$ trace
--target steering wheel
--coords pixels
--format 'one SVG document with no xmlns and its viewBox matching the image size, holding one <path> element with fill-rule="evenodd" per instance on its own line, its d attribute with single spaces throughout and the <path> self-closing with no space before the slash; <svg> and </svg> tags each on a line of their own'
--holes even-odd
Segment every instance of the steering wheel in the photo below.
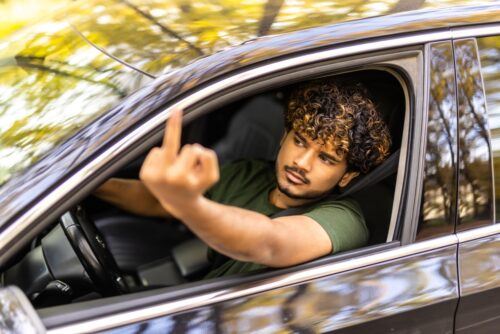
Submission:
<svg viewBox="0 0 500 334">
<path fill-rule="evenodd" d="M 83 207 L 80 204 L 61 216 L 60 225 L 86 271 L 92 281 L 98 290 L 102 295 L 107 296 L 126 293 L 129 289 L 121 273 L 103 239 L 100 235 L 92 220 Z"/>
</svg>

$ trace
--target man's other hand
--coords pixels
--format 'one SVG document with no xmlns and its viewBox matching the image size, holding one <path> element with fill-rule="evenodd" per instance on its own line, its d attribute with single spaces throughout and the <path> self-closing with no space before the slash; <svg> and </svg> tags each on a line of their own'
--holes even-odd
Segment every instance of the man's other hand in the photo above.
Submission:
<svg viewBox="0 0 500 334">
<path fill-rule="evenodd" d="M 175 110 L 167 123 L 162 146 L 154 148 L 150 151 L 142 166 L 140 173 L 140 178 L 144 184 L 168 212 L 179 218 L 183 210 L 188 209 L 191 204 L 201 198 L 208 189 L 219 180 L 219 171 L 217 158 L 215 152 L 198 144 L 186 145 L 179 151 L 181 138 L 182 122 L 182 110 Z"/>
</svg>

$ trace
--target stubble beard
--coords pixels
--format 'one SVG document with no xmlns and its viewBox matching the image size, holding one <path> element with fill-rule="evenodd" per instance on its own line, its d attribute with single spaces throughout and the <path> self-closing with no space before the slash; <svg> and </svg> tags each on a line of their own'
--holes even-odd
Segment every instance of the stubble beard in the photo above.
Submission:
<svg viewBox="0 0 500 334">
<path fill-rule="evenodd" d="M 292 192 L 284 185 L 280 184 L 279 177 L 279 168 L 277 162 L 274 169 L 276 169 L 277 187 L 280 192 L 289 198 L 295 200 L 304 200 L 309 202 L 313 202 L 314 200 L 318 200 L 327 195 L 330 191 L 330 190 L 322 192 L 316 191 L 308 192 L 301 194 L 297 194 Z M 305 174 L 297 168 L 292 167 L 285 165 L 283 168 L 284 171 L 287 171 L 287 169 L 292 170 L 302 176 L 305 182 L 304 183 L 308 185 L 312 182 L 305 176 Z"/>
<path fill-rule="evenodd" d="M 313 192 L 315 191 L 308 192 L 301 194 L 296 194 L 291 192 L 288 188 L 281 185 L 279 181 L 277 183 L 278 190 L 286 196 L 291 199 L 298 200 L 304 200 L 311 201 L 318 200 L 326 196 L 330 191 L 320 192 L 319 191 Z"/>
</svg>

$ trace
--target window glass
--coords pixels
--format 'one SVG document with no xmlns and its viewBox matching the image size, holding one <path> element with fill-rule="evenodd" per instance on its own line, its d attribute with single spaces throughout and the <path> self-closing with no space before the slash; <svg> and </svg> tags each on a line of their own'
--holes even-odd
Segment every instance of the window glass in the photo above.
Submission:
<svg viewBox="0 0 500 334">
<path fill-rule="evenodd" d="M 480 38 L 477 40 L 481 64 L 481 69 L 486 96 L 486 102 L 491 138 L 491 147 L 493 158 L 493 164 L 494 168 L 496 219 L 499 219 L 500 201 L 500 36 Z"/>
<path fill-rule="evenodd" d="M 455 75 L 453 63 L 453 52 L 451 42 L 433 43 L 430 48 L 429 61 L 430 68 L 429 77 L 429 99 L 427 133 L 423 190 L 423 196 L 420 222 L 418 226 L 417 239 L 420 240 L 453 233 L 456 209 L 456 180 L 457 134 L 456 119 L 457 114 L 455 88 Z"/>
<path fill-rule="evenodd" d="M 492 184 L 491 153 L 484 92 L 481 77 L 480 66 L 475 39 L 470 38 L 454 41 L 457 82 L 458 116 L 459 124 L 459 154 L 458 223 L 457 230 L 462 230 L 493 223 L 493 197 Z"/>
</svg>

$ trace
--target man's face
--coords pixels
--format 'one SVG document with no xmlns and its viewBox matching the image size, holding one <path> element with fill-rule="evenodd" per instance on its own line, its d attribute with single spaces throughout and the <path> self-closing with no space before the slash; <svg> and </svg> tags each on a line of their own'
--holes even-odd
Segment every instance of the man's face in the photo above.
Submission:
<svg viewBox="0 0 500 334">
<path fill-rule="evenodd" d="M 328 143 L 322 144 L 292 130 L 287 133 L 284 138 L 276 162 L 276 173 L 279 191 L 291 199 L 300 200 L 311 200 L 319 198 L 329 192 L 337 185 L 344 187 L 355 177 L 360 173 L 354 172 L 347 172 L 347 163 L 346 156 L 340 156 L 337 154 L 334 146 Z"/>
</svg>

